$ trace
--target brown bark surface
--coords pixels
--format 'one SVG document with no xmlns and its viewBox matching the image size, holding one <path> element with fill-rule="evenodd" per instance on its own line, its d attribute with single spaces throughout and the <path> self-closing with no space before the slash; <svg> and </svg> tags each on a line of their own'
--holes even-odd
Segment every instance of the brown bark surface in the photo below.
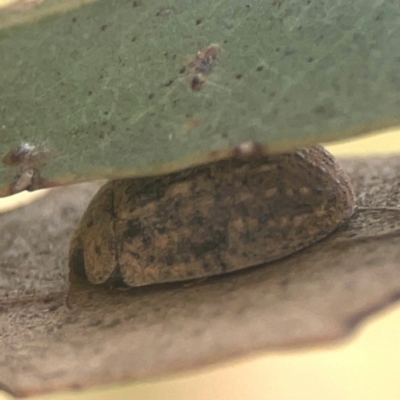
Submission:
<svg viewBox="0 0 400 400">
<path fill-rule="evenodd" d="M 74 389 L 144 378 L 180 371 L 264 350 L 313 345 L 345 337 L 366 317 L 398 299 L 400 292 L 400 157 L 382 159 L 341 160 L 355 187 L 359 209 L 348 224 L 322 242 L 279 262 L 188 285 L 182 283 L 119 291 L 94 288 L 77 280 L 72 283 L 68 308 L 65 302 L 67 291 L 67 259 L 69 239 L 81 215 L 99 185 L 87 184 L 57 189 L 35 203 L 0 217 L 0 376 L 1 388 L 20 397 L 65 389 Z"/>
</svg>

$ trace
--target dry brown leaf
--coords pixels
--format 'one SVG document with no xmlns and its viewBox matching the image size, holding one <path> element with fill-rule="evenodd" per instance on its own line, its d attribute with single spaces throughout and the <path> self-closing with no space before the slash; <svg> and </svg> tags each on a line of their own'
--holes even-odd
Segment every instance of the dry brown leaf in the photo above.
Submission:
<svg viewBox="0 0 400 400">
<path fill-rule="evenodd" d="M 81 214 L 98 186 L 91 184 L 59 189 L 21 210 L 1 216 L 0 273 L 0 379 L 3 388 L 20 397 L 64 389 L 81 388 L 108 383 L 147 378 L 192 368 L 263 350 L 309 345 L 338 340 L 349 333 L 367 316 L 398 299 L 400 292 L 400 156 L 386 159 L 343 160 L 343 165 L 353 181 L 361 208 L 349 224 L 323 242 L 280 262 L 219 278 L 209 279 L 193 285 L 175 284 L 112 292 L 99 288 L 95 289 L 78 280 L 73 283 L 69 300 L 70 308 L 65 305 L 67 282 L 66 262 L 69 237 Z"/>
</svg>

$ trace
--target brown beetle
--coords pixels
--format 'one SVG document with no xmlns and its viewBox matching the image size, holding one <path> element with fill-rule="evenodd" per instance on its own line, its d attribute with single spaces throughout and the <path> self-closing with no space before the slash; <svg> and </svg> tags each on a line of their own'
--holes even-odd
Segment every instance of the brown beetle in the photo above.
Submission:
<svg viewBox="0 0 400 400">
<path fill-rule="evenodd" d="M 71 242 L 70 251 L 70 267 L 73 273 L 85 276 L 92 284 L 139 286 L 165 282 L 180 281 L 222 274 L 277 260 L 296 252 L 326 237 L 354 213 L 355 198 L 347 177 L 331 155 L 319 145 L 308 149 L 286 154 L 248 157 L 234 157 L 162 176 L 119 180 L 111 181 L 101 188 L 88 207 Z"/>
</svg>

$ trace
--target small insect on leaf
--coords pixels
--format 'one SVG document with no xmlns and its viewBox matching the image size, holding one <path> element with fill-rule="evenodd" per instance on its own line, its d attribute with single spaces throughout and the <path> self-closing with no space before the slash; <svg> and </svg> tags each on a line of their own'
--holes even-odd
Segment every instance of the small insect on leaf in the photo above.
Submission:
<svg viewBox="0 0 400 400">
<path fill-rule="evenodd" d="M 44 145 L 38 145 L 31 143 L 27 142 L 23 142 L 18 146 L 9 151 L 2 159 L 2 162 L 4 165 L 12 167 L 24 165 L 39 165 L 44 166 L 54 155 L 55 151 L 51 149 Z"/>
<path fill-rule="evenodd" d="M 215 44 L 212 44 L 203 50 L 198 52 L 196 56 L 187 66 L 189 74 L 191 85 L 192 90 L 200 90 L 203 86 L 206 80 L 206 76 L 212 73 L 217 63 L 217 60 L 220 49 L 219 45 Z"/>
<path fill-rule="evenodd" d="M 17 169 L 9 189 L 10 194 L 15 194 L 25 190 L 33 191 L 41 188 L 44 181 L 41 177 L 41 168 L 47 164 L 56 154 L 55 150 L 43 144 L 36 144 L 28 142 L 23 142 L 18 146 L 10 150 L 2 159 L 3 164 L 8 167 Z"/>
<path fill-rule="evenodd" d="M 209 75 L 213 70 L 216 65 L 217 61 L 217 57 L 220 51 L 220 46 L 216 44 L 212 44 L 203 50 L 198 52 L 194 60 L 189 63 L 188 67 L 198 73 L 201 73 L 205 75 Z"/>
<path fill-rule="evenodd" d="M 22 143 L 21 145 L 9 151 L 2 159 L 2 163 L 7 166 L 18 166 L 22 164 L 27 158 L 30 158 L 35 149 L 35 145 L 28 143 Z"/>
</svg>

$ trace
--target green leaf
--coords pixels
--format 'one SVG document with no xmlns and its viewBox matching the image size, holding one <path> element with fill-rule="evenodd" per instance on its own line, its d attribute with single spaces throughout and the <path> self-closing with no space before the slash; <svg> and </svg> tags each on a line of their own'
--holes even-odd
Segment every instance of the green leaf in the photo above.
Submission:
<svg viewBox="0 0 400 400">
<path fill-rule="evenodd" d="M 0 155 L 6 160 L 0 168 L 0 196 L 24 188 L 30 189 L 102 178 L 111 178 L 167 172 L 231 155 L 234 147 L 248 140 L 259 142 L 270 152 L 286 151 L 302 146 L 348 137 L 399 124 L 400 86 L 399 64 L 400 56 L 400 3 L 380 0 L 268 1 L 212 0 L 128 1 L 124 0 L 68 1 L 48 0 L 24 10 L 4 9 L 0 12 Z M 22 142 L 34 152 L 18 163 L 10 163 L 10 157 L 17 153 Z M 31 186 L 27 177 L 18 178 L 29 166 L 41 172 L 42 179 Z M 212 45 L 219 49 L 210 57 Z"/>
</svg>

